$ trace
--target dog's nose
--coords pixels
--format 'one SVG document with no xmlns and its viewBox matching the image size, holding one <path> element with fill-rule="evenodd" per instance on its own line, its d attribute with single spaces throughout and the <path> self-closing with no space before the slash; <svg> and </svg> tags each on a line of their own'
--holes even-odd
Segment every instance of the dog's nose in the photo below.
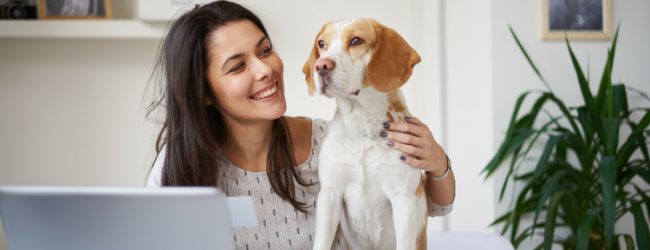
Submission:
<svg viewBox="0 0 650 250">
<path fill-rule="evenodd" d="M 323 76 L 327 75 L 327 73 L 333 69 L 335 65 L 334 62 L 328 59 L 319 59 L 316 63 L 315 65 L 315 69 L 317 73 L 321 76 Z"/>
</svg>

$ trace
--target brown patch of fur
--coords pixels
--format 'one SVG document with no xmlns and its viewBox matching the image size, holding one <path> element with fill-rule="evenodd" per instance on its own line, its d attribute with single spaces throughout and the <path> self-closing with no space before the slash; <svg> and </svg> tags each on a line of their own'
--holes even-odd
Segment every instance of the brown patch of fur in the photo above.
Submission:
<svg viewBox="0 0 650 250">
<path fill-rule="evenodd" d="M 416 197 L 420 198 L 424 196 L 425 195 L 425 191 L 424 186 L 422 181 L 420 181 L 420 183 L 415 192 Z"/>
<path fill-rule="evenodd" d="M 427 206 L 427 207 L 424 212 L 424 216 L 422 219 L 426 222 L 421 230 L 421 231 L 416 239 L 416 249 L 421 250 L 426 250 L 427 248 L 427 237 L 426 232 L 428 215 L 428 205 L 425 201 L 425 206 Z M 422 176 L 418 187 L 416 190 L 416 196 L 420 199 L 426 199 L 426 197 L 422 197 L 422 196 L 426 196 L 426 194 L 424 186 L 424 180 Z"/>
<path fill-rule="evenodd" d="M 309 57 L 307 61 L 304 65 L 302 70 L 305 75 L 305 80 L 308 85 L 308 90 L 309 94 L 313 96 L 316 90 L 316 88 L 313 73 L 314 66 L 316 62 L 320 57 L 320 49 L 318 46 L 318 41 L 321 40 L 326 41 L 330 41 L 324 39 L 329 39 L 333 34 L 334 30 L 334 22 L 329 22 L 323 26 L 321 30 L 317 36 L 315 41 L 311 52 Z"/>
<path fill-rule="evenodd" d="M 370 52 L 375 45 L 377 36 L 375 32 L 374 27 L 368 22 L 364 20 L 360 21 L 356 21 L 347 25 L 341 32 L 340 38 L 342 43 L 345 47 L 347 52 L 354 63 L 358 59 L 362 57 L 366 54 Z M 348 46 L 353 38 L 359 38 L 366 43 L 354 46 Z"/>
<path fill-rule="evenodd" d="M 387 111 L 386 113 L 388 117 L 391 122 L 395 122 L 395 121 L 393 117 L 390 112 L 391 111 Z"/>
<path fill-rule="evenodd" d="M 362 88 L 365 88 L 370 86 L 370 85 L 366 77 L 365 76 L 362 82 Z"/>
<path fill-rule="evenodd" d="M 371 86 L 378 91 L 383 92 L 389 92 L 397 89 L 403 85 L 411 76 L 413 67 L 420 62 L 420 58 L 416 51 L 395 31 L 371 19 L 365 19 L 364 21 L 374 28 L 376 36 L 376 40 L 372 57 L 367 66 L 366 75 Z"/>
<path fill-rule="evenodd" d="M 421 250 L 426 250 L 427 248 L 427 241 L 426 228 L 426 224 L 422 229 L 417 238 L 416 239 L 416 249 Z M 426 220 L 426 217 L 425 218 Z"/>
<path fill-rule="evenodd" d="M 387 100 L 389 105 L 388 108 L 389 111 L 404 113 L 406 110 L 405 106 L 399 96 L 399 94 L 398 90 L 394 90 L 392 91 L 387 93 Z"/>
</svg>

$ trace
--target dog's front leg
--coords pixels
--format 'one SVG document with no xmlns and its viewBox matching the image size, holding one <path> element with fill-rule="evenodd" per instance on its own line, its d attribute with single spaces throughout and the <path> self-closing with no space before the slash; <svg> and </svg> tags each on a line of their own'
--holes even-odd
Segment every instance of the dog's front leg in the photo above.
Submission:
<svg viewBox="0 0 650 250">
<path fill-rule="evenodd" d="M 321 189 L 318 198 L 316 210 L 316 225 L 314 246 L 314 250 L 330 250 L 333 242 L 340 219 L 343 196 L 341 190 L 331 189 Z"/>
<path fill-rule="evenodd" d="M 411 250 L 416 249 L 417 225 L 417 219 L 421 216 L 417 214 L 417 197 L 413 194 L 403 194 L 401 195 L 397 195 L 391 199 L 391 203 L 393 210 L 393 220 L 395 228 L 396 238 L 396 250 Z"/>
<path fill-rule="evenodd" d="M 335 188 L 322 187 L 318 197 L 316 211 L 316 226 L 315 233 L 314 250 L 330 250 L 333 242 L 340 219 L 342 207 L 342 202 L 343 196 L 342 191 Z"/>
</svg>

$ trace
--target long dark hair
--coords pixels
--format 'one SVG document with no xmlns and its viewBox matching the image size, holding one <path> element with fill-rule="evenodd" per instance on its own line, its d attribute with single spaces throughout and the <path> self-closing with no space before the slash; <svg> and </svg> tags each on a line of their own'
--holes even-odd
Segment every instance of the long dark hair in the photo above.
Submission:
<svg viewBox="0 0 650 250">
<path fill-rule="evenodd" d="M 206 72 L 210 63 L 208 57 L 208 38 L 219 28 L 230 22 L 245 19 L 252 21 L 268 38 L 269 36 L 260 19 L 249 10 L 238 4 L 226 1 L 216 1 L 205 5 L 196 7 L 179 17 L 171 26 L 158 54 L 151 81 L 155 83 L 158 97 L 149 105 L 148 116 L 153 115 L 159 106 L 165 110 L 163 126 L 157 138 L 156 147 L 158 155 L 165 144 L 166 156 L 163 164 L 161 186 L 216 186 L 219 167 L 218 161 L 225 162 L 225 157 L 218 153 L 218 144 L 223 145 L 225 132 L 220 113 L 214 106 L 217 102 L 210 88 Z M 296 201 L 294 180 L 303 186 L 309 185 L 298 176 L 294 168 L 297 164 L 294 157 L 291 135 L 286 119 L 282 117 L 273 121 L 273 132 L 267 157 L 267 174 L 273 189 L 278 196 L 289 202 L 298 210 L 306 212 L 307 204 Z"/>
</svg>

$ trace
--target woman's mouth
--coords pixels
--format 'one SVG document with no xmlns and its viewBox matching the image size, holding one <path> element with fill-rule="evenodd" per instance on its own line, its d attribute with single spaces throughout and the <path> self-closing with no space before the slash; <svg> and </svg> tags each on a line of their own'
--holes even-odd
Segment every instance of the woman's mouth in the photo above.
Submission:
<svg viewBox="0 0 650 250">
<path fill-rule="evenodd" d="M 277 94 L 277 79 L 273 84 L 266 88 L 250 96 L 249 98 L 255 100 L 266 100 L 276 96 Z"/>
</svg>

